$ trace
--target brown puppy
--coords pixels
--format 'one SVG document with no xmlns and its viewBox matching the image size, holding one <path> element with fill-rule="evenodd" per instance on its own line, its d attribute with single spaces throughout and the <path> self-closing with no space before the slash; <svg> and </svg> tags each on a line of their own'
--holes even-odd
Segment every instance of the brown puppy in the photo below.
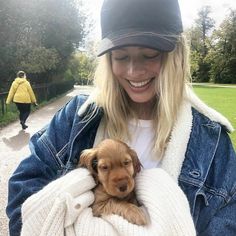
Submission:
<svg viewBox="0 0 236 236">
<path fill-rule="evenodd" d="M 97 182 L 94 192 L 95 196 L 95 201 L 92 206 L 93 214 L 95 216 L 114 214 L 120 215 L 130 222 L 139 225 L 143 225 L 147 224 L 147 220 L 143 211 L 139 208 L 135 197 L 134 188 L 135 184 L 134 179 L 136 173 L 140 171 L 141 165 L 138 159 L 136 152 L 130 148 L 124 143 L 118 140 L 110 139 L 106 139 L 99 144 L 96 148 L 88 149 L 83 151 L 80 157 L 79 166 L 88 168 L 88 169 L 92 174 Z"/>
</svg>

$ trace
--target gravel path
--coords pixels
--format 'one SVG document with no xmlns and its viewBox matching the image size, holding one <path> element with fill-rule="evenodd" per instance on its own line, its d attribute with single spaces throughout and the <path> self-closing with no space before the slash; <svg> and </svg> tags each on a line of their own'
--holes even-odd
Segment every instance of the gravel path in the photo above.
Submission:
<svg viewBox="0 0 236 236">
<path fill-rule="evenodd" d="M 38 110 L 31 114 L 27 122 L 29 128 L 24 131 L 22 130 L 18 121 L 11 124 L 1 129 L 0 130 L 0 236 L 8 236 L 8 220 L 5 211 L 6 206 L 7 202 L 7 186 L 8 180 L 11 175 L 18 165 L 21 160 L 29 154 L 28 142 L 30 138 L 36 131 L 40 130 L 43 126 L 47 124 L 48 122 L 60 107 L 61 107 L 74 96 L 79 93 L 89 93 L 90 89 L 89 87 L 76 86 L 74 90 L 63 97 L 52 103 Z"/>
</svg>

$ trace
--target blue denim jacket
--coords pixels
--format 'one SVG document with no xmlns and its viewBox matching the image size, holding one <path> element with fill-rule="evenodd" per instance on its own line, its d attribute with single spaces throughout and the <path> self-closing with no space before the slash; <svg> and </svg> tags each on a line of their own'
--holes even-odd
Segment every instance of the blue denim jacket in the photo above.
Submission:
<svg viewBox="0 0 236 236">
<path fill-rule="evenodd" d="M 205 236 L 215 236 L 219 235 L 232 236 L 236 236 L 236 157 L 230 140 L 224 127 L 201 114 L 192 107 L 193 122 L 192 129 L 179 179 L 179 185 L 187 196 L 198 235 Z M 21 227 L 21 204 L 31 195 L 41 189 L 51 181 L 55 179 L 76 167 L 81 151 L 87 148 L 92 148 L 98 126 L 103 115 L 103 111 L 90 104 L 83 116 L 78 116 L 78 110 L 85 101 L 86 96 L 78 96 L 73 99 L 62 109 L 56 114 L 48 126 L 37 133 L 32 137 L 30 143 L 31 155 L 20 163 L 20 164 L 9 180 L 9 196 L 7 210 L 7 214 L 10 220 L 9 224 L 10 236 L 19 236 Z M 93 115 L 88 119 L 84 119 L 85 114 L 91 114 L 93 111 Z"/>
</svg>

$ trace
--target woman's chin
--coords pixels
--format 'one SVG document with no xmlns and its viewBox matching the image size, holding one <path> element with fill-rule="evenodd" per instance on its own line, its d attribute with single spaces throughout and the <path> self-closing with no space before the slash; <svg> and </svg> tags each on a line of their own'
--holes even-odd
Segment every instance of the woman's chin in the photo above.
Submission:
<svg viewBox="0 0 236 236">
<path fill-rule="evenodd" d="M 153 101 L 154 96 L 155 98 L 155 93 L 146 93 L 144 94 L 128 94 L 130 99 L 131 99 L 131 101 L 135 103 L 146 104 Z"/>
</svg>

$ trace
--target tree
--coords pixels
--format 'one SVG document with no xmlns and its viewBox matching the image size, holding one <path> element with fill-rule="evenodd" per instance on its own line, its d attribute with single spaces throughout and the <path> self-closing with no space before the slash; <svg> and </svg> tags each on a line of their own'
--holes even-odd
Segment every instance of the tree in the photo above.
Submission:
<svg viewBox="0 0 236 236">
<path fill-rule="evenodd" d="M 212 63 L 212 67 L 210 72 L 212 81 L 218 83 L 236 83 L 236 10 L 231 10 L 230 14 L 225 19 L 217 30 L 214 31 L 212 37 L 213 46 L 209 53 L 209 57 Z"/>
<path fill-rule="evenodd" d="M 94 76 L 94 73 L 96 65 L 96 59 L 94 56 L 90 56 L 88 53 L 84 52 L 76 52 L 72 57 L 68 65 L 68 69 L 66 72 L 66 77 L 72 77 L 78 85 L 79 84 L 83 85 L 86 84 L 91 84 Z"/>
<path fill-rule="evenodd" d="M 208 16 L 211 12 L 211 8 L 208 6 L 203 6 L 198 13 L 198 17 L 195 22 L 195 25 L 188 33 L 191 43 L 191 53 L 192 59 L 194 62 L 194 66 L 192 66 L 192 73 L 193 79 L 194 81 L 203 82 L 208 82 L 210 78 L 209 71 L 210 73 L 210 64 L 207 57 L 210 43 L 210 39 L 209 35 L 212 30 L 214 26 L 214 20 Z"/>
<path fill-rule="evenodd" d="M 198 13 L 198 18 L 196 21 L 195 20 L 197 29 L 200 33 L 200 40 L 201 46 L 200 51 L 201 49 L 201 55 L 205 58 L 208 52 L 208 47 L 207 42 L 209 34 L 209 33 L 212 29 L 213 28 L 215 23 L 213 19 L 209 17 L 209 15 L 211 12 L 211 7 L 209 6 L 203 6 Z"/>
<path fill-rule="evenodd" d="M 81 6 L 78 0 L 8 0 L 10 1 L 0 0 L 1 13 L 0 16 L 0 25 L 1 29 L 0 36 L 0 77 L 3 83 L 12 79 L 18 69 L 24 70 L 39 82 L 40 75 L 42 74 L 49 78 L 53 74 L 57 78 L 62 77 L 66 69 L 70 56 L 82 43 L 86 34 L 84 29 L 85 19 L 83 12 L 81 10 Z"/>
</svg>

